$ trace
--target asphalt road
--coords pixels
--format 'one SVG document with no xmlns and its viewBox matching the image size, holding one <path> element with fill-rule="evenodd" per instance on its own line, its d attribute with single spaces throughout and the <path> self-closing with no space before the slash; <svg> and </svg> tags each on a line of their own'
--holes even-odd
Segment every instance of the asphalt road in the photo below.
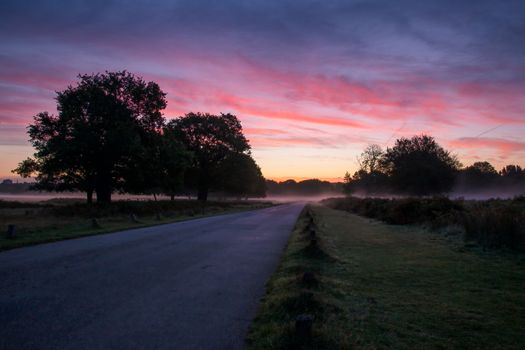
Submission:
<svg viewBox="0 0 525 350">
<path fill-rule="evenodd" d="M 0 349 L 241 349 L 251 320 L 255 315 L 259 299 L 263 296 L 265 283 L 277 266 L 281 254 L 303 204 L 297 203 L 248 212 L 220 216 L 28 247 L 0 253 Z"/>
</svg>

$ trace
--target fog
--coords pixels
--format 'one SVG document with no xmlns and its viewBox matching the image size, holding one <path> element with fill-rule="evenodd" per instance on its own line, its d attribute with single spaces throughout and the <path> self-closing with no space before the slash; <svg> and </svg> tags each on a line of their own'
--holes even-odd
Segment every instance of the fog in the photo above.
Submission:
<svg viewBox="0 0 525 350">
<path fill-rule="evenodd" d="M 323 193 L 325 194 L 305 195 L 295 194 L 269 195 L 265 198 L 261 199 L 266 200 L 279 203 L 304 201 L 309 202 L 317 202 L 329 198 L 344 197 L 344 194 L 330 193 Z"/>
<path fill-rule="evenodd" d="M 457 199 L 461 198 L 469 200 L 476 200 L 499 199 L 512 199 L 512 198 L 525 195 L 525 188 L 503 188 L 499 189 L 495 188 L 490 188 L 485 190 L 471 191 L 466 190 L 458 188 L 448 194 L 448 198 Z"/>
<path fill-rule="evenodd" d="M 18 194 L 6 193 L 0 193 L 0 200 L 10 201 L 27 202 L 39 202 L 51 200 L 62 199 L 66 199 L 71 200 L 75 199 L 82 200 L 86 201 L 86 195 L 82 193 L 76 192 L 50 193 L 26 192 Z M 113 200 L 154 200 L 154 197 L 151 195 L 142 195 L 120 194 L 113 194 L 112 197 Z M 165 196 L 157 196 L 157 200 L 166 200 L 171 198 L 166 196 Z"/>
<path fill-rule="evenodd" d="M 6 193 L 0 193 L 0 200 L 24 202 L 41 202 L 50 200 L 63 199 L 72 200 L 76 199 L 84 201 L 86 198 L 85 194 L 77 192 L 49 193 L 28 192 L 18 194 Z M 344 194 L 332 193 L 334 192 L 311 195 L 289 194 L 275 195 L 271 194 L 264 198 L 249 198 L 249 200 L 256 201 L 270 201 L 278 203 L 295 202 L 299 201 L 308 202 L 313 202 L 320 201 L 327 198 L 344 197 Z M 113 200 L 154 200 L 153 195 L 114 194 L 112 197 Z M 158 195 L 157 200 L 168 200 L 171 198 L 167 196 Z M 212 200 L 224 200 L 224 198 L 219 199 L 211 195 L 209 199 Z M 179 199 L 188 199 L 187 195 L 175 198 Z M 229 198 L 226 200 L 236 200 L 236 198 Z"/>
<path fill-rule="evenodd" d="M 477 200 L 500 199 L 510 199 L 521 196 L 525 196 L 525 189 L 507 189 L 489 189 L 482 191 L 470 191 L 461 189 L 457 189 L 442 195 L 452 199 Z M 364 198 L 383 198 L 390 199 L 414 197 L 406 194 L 386 193 L 368 193 L 364 191 L 359 191 L 351 194 L 353 197 Z M 428 198 L 433 196 L 424 196 Z"/>
<path fill-rule="evenodd" d="M 444 195 L 452 199 L 478 200 L 497 199 L 511 199 L 515 197 L 525 195 L 525 189 L 521 188 L 490 189 L 475 192 L 459 188 Z M 51 200 L 62 199 L 72 200 L 76 199 L 84 201 L 86 198 L 85 194 L 76 192 L 52 193 L 24 192 L 19 194 L 5 193 L 0 193 L 0 200 L 26 202 L 39 202 Z M 250 198 L 249 200 L 255 201 L 259 200 L 264 201 L 270 201 L 278 203 L 297 202 L 317 202 L 327 198 L 331 198 L 344 197 L 345 195 L 332 192 L 325 192 L 327 193 L 313 194 L 309 195 L 305 194 L 270 194 L 264 198 Z M 360 198 L 403 198 L 410 197 L 409 195 L 390 193 L 368 193 L 364 191 L 359 191 L 352 194 L 352 196 Z M 113 194 L 112 200 L 154 200 L 153 195 Z M 158 195 L 157 200 L 170 200 L 169 196 Z M 224 198 L 217 198 L 210 196 L 209 200 L 224 200 Z M 187 196 L 175 197 L 178 199 L 188 199 Z M 234 200 L 237 198 L 229 198 L 226 200 Z"/>
</svg>

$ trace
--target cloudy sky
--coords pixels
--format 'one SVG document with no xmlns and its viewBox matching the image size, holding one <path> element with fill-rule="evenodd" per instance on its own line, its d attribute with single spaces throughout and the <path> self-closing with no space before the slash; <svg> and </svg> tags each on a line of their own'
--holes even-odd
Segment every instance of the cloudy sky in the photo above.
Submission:
<svg viewBox="0 0 525 350">
<path fill-rule="evenodd" d="M 253 148 L 253 154 L 266 176 L 275 179 L 313 177 L 336 179 L 356 170 L 356 157 L 367 144 L 376 143 L 384 147 L 391 146 L 397 137 L 425 133 L 435 136 L 438 142 L 458 155 L 466 166 L 477 160 L 488 160 L 498 168 L 508 163 L 525 164 L 525 1 L 423 1 L 419 0 L 341 1 L 213 1 L 209 0 L 189 1 L 18 1 L 3 0 L 0 4 L 0 178 L 8 176 L 19 161 L 32 154 L 25 130 L 33 115 L 44 110 L 56 113 L 55 92 L 74 83 L 78 74 L 125 69 L 146 79 L 156 81 L 168 95 L 167 119 L 190 112 L 234 112 L 240 119 Z"/>
</svg>

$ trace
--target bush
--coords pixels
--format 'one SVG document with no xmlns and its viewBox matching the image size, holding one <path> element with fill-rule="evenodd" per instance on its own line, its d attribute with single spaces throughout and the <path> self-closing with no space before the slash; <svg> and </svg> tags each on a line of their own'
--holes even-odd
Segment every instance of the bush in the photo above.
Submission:
<svg viewBox="0 0 525 350">
<path fill-rule="evenodd" d="M 381 220 L 391 224 L 420 224 L 433 223 L 443 219 L 456 217 L 457 212 L 463 211 L 463 205 L 461 201 L 453 201 L 445 197 L 423 198 L 411 198 L 413 197 L 399 199 L 365 198 L 348 197 L 343 199 L 330 199 L 324 202 L 332 208 L 352 212 L 356 214 Z"/>
<path fill-rule="evenodd" d="M 464 216 L 463 221 L 463 226 L 465 230 L 465 240 L 476 241 L 485 247 L 490 248 L 498 248 L 505 247 L 514 250 L 524 250 L 525 236 L 525 216 L 523 210 L 509 202 L 495 201 L 481 202 L 475 203 Z"/>
</svg>

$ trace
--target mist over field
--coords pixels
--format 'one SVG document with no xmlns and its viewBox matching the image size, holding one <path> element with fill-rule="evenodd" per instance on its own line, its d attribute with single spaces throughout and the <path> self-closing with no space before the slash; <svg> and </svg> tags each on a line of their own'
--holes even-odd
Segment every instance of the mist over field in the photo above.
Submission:
<svg viewBox="0 0 525 350">
<path fill-rule="evenodd" d="M 0 200 L 8 201 L 29 202 L 39 202 L 59 199 L 70 200 L 83 200 L 84 196 L 81 192 L 71 193 L 42 193 L 32 192 L 22 194 L 0 193 Z M 442 195 L 451 199 L 479 200 L 498 199 L 510 199 L 525 195 L 525 190 L 516 189 L 514 190 L 507 190 L 501 191 L 493 190 L 481 191 L 476 193 L 458 190 Z M 299 202 L 318 202 L 328 198 L 342 198 L 346 195 L 330 192 L 317 194 L 269 194 L 263 198 L 251 198 L 247 200 L 261 200 L 270 201 L 278 203 Z M 358 198 L 406 198 L 412 196 L 408 195 L 391 193 L 374 193 L 356 192 L 351 195 Z M 154 200 L 152 195 L 114 194 L 114 200 L 139 200 L 143 201 Z M 157 200 L 166 200 L 171 199 L 167 196 L 158 196 Z M 187 199 L 187 196 L 181 196 L 177 199 Z"/>
<path fill-rule="evenodd" d="M 490 190 L 475 192 L 458 189 L 451 192 L 440 195 L 440 196 L 447 197 L 451 199 L 480 200 L 497 199 L 511 199 L 516 197 L 525 196 L 525 190 L 520 189 L 510 190 L 506 189 L 501 191 L 495 190 Z M 363 191 L 359 191 L 352 194 L 353 197 L 362 198 L 393 198 L 391 199 L 414 197 L 410 195 L 395 193 L 367 193 Z M 424 197 L 433 197 L 431 196 L 421 196 Z"/>
<path fill-rule="evenodd" d="M 496 190 L 490 190 L 475 192 L 467 191 L 463 191 L 460 189 L 446 195 L 452 199 L 460 199 L 462 198 L 468 200 L 477 200 L 500 199 L 511 199 L 516 197 L 525 196 L 525 190 L 523 189 L 508 190 L 508 189 L 500 191 Z"/>
</svg>

